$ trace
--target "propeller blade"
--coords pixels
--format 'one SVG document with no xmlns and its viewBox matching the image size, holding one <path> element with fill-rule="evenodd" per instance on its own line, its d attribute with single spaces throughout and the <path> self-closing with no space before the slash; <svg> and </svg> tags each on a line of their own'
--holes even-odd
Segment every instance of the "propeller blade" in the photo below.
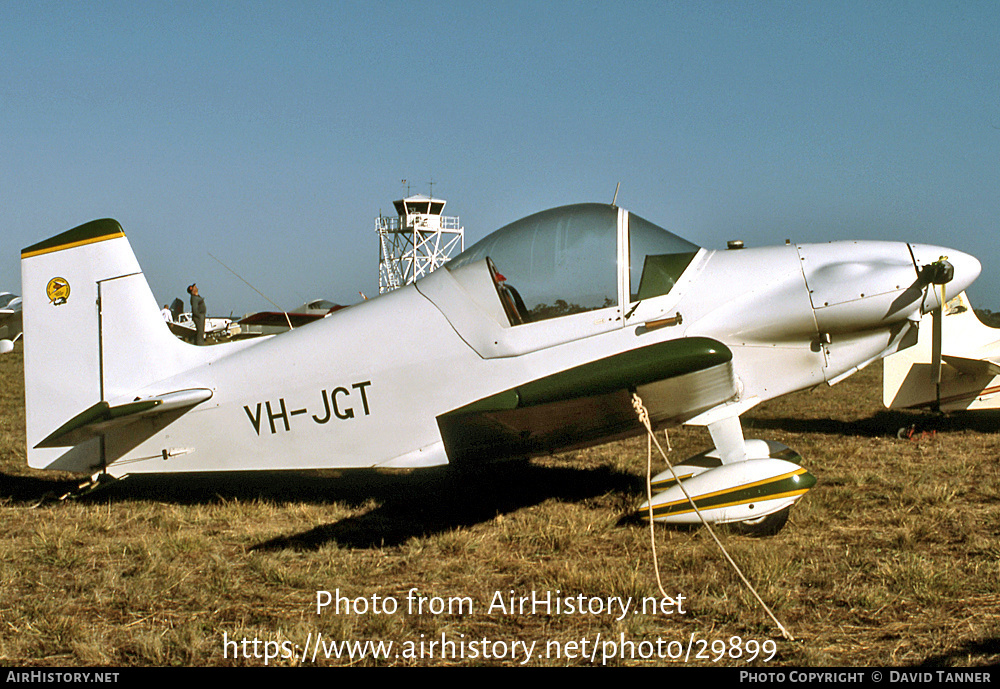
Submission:
<svg viewBox="0 0 1000 689">
<path fill-rule="evenodd" d="M 927 283 L 939 286 L 941 291 L 936 295 L 938 304 L 932 311 L 932 339 L 931 370 L 936 392 L 934 411 L 940 411 L 942 370 L 943 311 L 946 300 L 946 284 L 954 278 L 954 267 L 947 261 L 947 257 L 943 256 L 934 263 L 925 266 L 921 273 Z"/>
<path fill-rule="evenodd" d="M 935 411 L 940 411 L 942 370 L 943 313 L 944 293 L 944 285 L 942 285 L 940 298 L 941 302 L 932 312 L 932 339 L 931 368 L 932 376 L 935 386 L 935 403 L 934 407 Z"/>
</svg>

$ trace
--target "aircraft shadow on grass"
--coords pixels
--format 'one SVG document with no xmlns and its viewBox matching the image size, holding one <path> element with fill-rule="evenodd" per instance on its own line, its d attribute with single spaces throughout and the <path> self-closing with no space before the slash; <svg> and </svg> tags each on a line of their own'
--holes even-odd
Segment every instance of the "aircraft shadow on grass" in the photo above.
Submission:
<svg viewBox="0 0 1000 689">
<path fill-rule="evenodd" d="M 945 415 L 925 412 L 882 410 L 867 418 L 847 421 L 822 417 L 773 417 L 765 418 L 749 416 L 743 420 L 748 430 L 776 430 L 797 433 L 816 433 L 826 435 L 878 438 L 883 437 L 899 437 L 900 429 L 913 429 L 917 432 L 925 431 L 950 432 L 970 431 L 980 433 L 996 433 L 1000 427 L 1000 412 L 988 411 Z"/>
<path fill-rule="evenodd" d="M 124 502 L 153 500 L 178 504 L 201 504 L 233 500 L 245 501 L 264 500 L 281 504 L 295 502 L 318 504 L 343 503 L 354 508 L 375 504 L 369 511 L 299 533 L 278 537 L 252 546 L 258 550 L 317 549 L 330 542 L 353 548 L 383 547 L 401 544 L 409 539 L 482 523 L 550 499 L 573 503 L 583 502 L 614 491 L 637 498 L 644 492 L 644 478 L 605 467 L 586 469 L 567 467 L 544 467 L 521 461 L 487 467 L 473 474 L 426 470 L 412 474 L 347 471 L 328 474 L 247 472 L 241 474 L 133 477 L 78 499 L 96 502 Z M 76 482 L 6 476 L 2 482 L 0 497 L 31 504 L 55 500 L 77 486 Z"/>
<path fill-rule="evenodd" d="M 380 493 L 378 506 L 367 512 L 297 534 L 275 538 L 254 546 L 257 550 L 315 549 L 331 542 L 350 547 L 363 548 L 399 545 L 411 538 L 424 536 L 491 521 L 499 515 L 508 514 L 553 499 L 563 502 L 580 503 L 614 491 L 638 496 L 644 490 L 642 478 L 617 472 L 607 467 L 592 469 L 554 468 L 521 464 L 510 467 L 497 467 L 475 475 L 443 476 L 414 483 L 396 482 Z M 359 502 L 370 501 L 372 494 L 359 491 Z"/>
</svg>

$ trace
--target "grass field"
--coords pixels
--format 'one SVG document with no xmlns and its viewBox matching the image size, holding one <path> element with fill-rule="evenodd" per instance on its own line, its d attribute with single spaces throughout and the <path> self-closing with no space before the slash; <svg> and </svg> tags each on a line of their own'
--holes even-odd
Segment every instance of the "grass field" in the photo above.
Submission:
<svg viewBox="0 0 1000 689">
<path fill-rule="evenodd" d="M 647 442 L 641 438 L 527 463 L 515 463 L 459 481 L 441 472 L 312 474 L 132 479 L 81 499 L 53 500 L 73 485 L 72 477 L 36 473 L 25 466 L 21 346 L 0 360 L 0 663 L 13 666 L 306 665 L 611 665 L 980 666 L 1000 663 L 1000 417 L 888 413 L 881 408 L 879 365 L 834 386 L 764 404 L 743 417 L 747 436 L 776 439 L 799 451 L 820 482 L 793 510 L 788 525 L 775 537 L 756 539 L 723 531 L 725 546 L 796 641 L 786 641 L 733 573 L 704 529 L 656 529 L 656 556 L 671 608 L 622 613 L 613 607 L 615 598 L 658 597 L 649 528 L 627 517 L 643 497 Z M 710 444 L 702 429 L 674 429 L 670 435 L 677 461 Z M 532 596 L 558 598 L 562 609 L 500 609 L 497 600 Z M 393 643 L 383 658 L 372 645 L 351 655 L 341 641 Z M 343 597 L 317 614 L 318 591 Z M 897 439 L 897 428 L 913 424 L 918 432 L 910 439 Z"/>
</svg>

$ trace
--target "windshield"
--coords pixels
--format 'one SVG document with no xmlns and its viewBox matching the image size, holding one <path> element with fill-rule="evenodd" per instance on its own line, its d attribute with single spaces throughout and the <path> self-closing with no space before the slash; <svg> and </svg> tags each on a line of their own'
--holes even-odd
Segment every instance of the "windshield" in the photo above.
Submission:
<svg viewBox="0 0 1000 689">
<path fill-rule="evenodd" d="M 475 244 L 446 264 L 451 271 L 485 258 L 491 259 L 502 294 L 506 290 L 526 316 L 522 322 L 531 322 L 618 305 L 618 207 L 604 204 L 589 203 L 565 206 L 540 212 L 505 226 Z M 630 245 L 630 300 L 645 299 L 668 293 L 697 251 L 698 247 L 635 215 L 628 214 Z"/>
<path fill-rule="evenodd" d="M 509 288 L 516 291 L 526 307 L 529 321 L 535 321 L 617 305 L 617 208 L 600 204 L 580 204 L 552 209 L 538 213 L 503 227 L 472 246 L 447 264 L 451 269 L 489 257 Z"/>
<path fill-rule="evenodd" d="M 677 280 L 694 257 L 699 247 L 634 214 L 629 213 L 630 277 L 630 296 L 632 302 L 667 294 L 672 289 Z"/>
</svg>

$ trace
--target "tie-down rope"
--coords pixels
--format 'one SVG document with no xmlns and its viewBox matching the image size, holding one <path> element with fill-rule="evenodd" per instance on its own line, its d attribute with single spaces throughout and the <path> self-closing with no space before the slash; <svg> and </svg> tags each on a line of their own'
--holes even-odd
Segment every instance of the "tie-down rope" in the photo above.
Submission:
<svg viewBox="0 0 1000 689">
<path fill-rule="evenodd" d="M 638 394 L 633 392 L 632 403 L 640 420 L 647 430 L 647 471 L 646 482 L 651 544 L 655 572 L 659 589 L 664 598 L 668 597 L 661 582 L 655 539 L 651 483 L 652 444 L 655 444 L 676 482 L 709 533 L 737 574 L 767 614 L 779 628 L 784 638 L 791 641 L 795 640 L 773 613 L 754 588 L 724 547 L 675 472 L 674 468 L 652 430 L 648 412 Z M 667 436 L 667 444 L 669 449 L 669 436 Z"/>
</svg>

